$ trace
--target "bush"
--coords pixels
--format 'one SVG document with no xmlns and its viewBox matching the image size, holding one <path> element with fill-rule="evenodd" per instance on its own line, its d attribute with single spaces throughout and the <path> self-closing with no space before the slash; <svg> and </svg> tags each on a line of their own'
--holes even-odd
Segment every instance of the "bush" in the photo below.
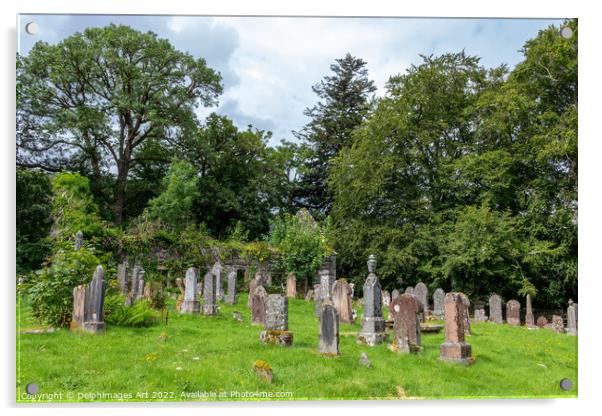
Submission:
<svg viewBox="0 0 602 416">
<path fill-rule="evenodd" d="M 144 300 L 140 300 L 129 306 L 125 306 L 125 298 L 122 294 L 111 295 L 106 297 L 104 305 L 105 322 L 112 325 L 126 327 L 148 327 L 154 325 L 158 322 L 160 317 L 159 312 L 152 308 L 149 301 Z"/>
</svg>

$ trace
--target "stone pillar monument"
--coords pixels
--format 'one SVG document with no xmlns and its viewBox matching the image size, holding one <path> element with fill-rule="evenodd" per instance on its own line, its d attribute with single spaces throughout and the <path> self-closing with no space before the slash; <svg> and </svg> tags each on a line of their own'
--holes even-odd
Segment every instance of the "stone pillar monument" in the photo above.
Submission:
<svg viewBox="0 0 602 416">
<path fill-rule="evenodd" d="M 364 315 L 361 324 L 361 329 L 357 336 L 357 342 L 366 344 L 370 346 L 374 346 L 386 340 L 387 336 L 385 329 L 385 324 L 382 313 L 382 301 L 381 288 L 375 273 L 376 265 L 376 256 L 370 255 L 367 263 L 369 273 L 367 278 L 363 287 L 364 299 Z"/>
</svg>

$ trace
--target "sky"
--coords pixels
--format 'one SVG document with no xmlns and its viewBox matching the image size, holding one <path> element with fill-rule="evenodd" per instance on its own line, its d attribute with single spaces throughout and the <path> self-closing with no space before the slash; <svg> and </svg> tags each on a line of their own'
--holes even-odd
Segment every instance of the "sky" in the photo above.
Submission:
<svg viewBox="0 0 602 416">
<path fill-rule="evenodd" d="M 538 31 L 552 24 L 560 26 L 563 20 L 524 19 L 366 18 L 158 16 L 63 15 L 18 15 L 18 51 L 25 56 L 38 40 L 53 44 L 88 27 L 102 27 L 111 23 L 128 25 L 138 30 L 156 32 L 160 38 L 166 38 L 178 49 L 205 59 L 209 67 L 221 73 L 224 89 L 217 107 L 207 108 L 200 107 L 197 111 L 201 120 L 213 111 L 228 116 L 242 130 L 249 126 L 274 132 L 269 145 L 277 145 L 282 140 L 295 141 L 292 131 L 301 130 L 308 120 L 303 111 L 317 102 L 318 98 L 311 87 L 330 73 L 330 64 L 349 53 L 366 61 L 370 78 L 376 82 L 378 96 L 384 95 L 384 86 L 390 76 L 404 73 L 410 66 L 421 62 L 420 55 L 440 54 L 461 51 L 481 57 L 481 64 L 490 67 L 506 64 L 511 68 L 522 60 L 521 48 L 527 40 L 537 36 Z M 35 35 L 28 34 L 24 27 L 30 22 L 35 22 L 39 29 Z"/>
</svg>

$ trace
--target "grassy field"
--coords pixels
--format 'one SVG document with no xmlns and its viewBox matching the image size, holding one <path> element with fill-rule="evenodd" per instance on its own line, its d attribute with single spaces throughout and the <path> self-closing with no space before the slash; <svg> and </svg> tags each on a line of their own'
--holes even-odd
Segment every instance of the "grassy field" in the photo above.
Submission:
<svg viewBox="0 0 602 416">
<path fill-rule="evenodd" d="M 468 337 L 476 362 L 470 367 L 441 362 L 438 358 L 443 334 L 423 335 L 424 352 L 416 355 L 398 355 L 388 350 L 385 344 L 373 347 L 356 344 L 355 337 L 360 325 L 341 325 L 340 357 L 323 357 L 318 352 L 319 323 L 313 312 L 313 303 L 297 300 L 289 301 L 289 329 L 294 332 L 294 345 L 289 348 L 260 344 L 258 337 L 261 328 L 249 324 L 250 315 L 244 294 L 234 306 L 221 304 L 220 316 L 212 317 L 178 315 L 171 307 L 169 324 L 140 329 L 111 327 L 101 336 L 59 330 L 52 333 L 17 335 L 17 402 L 61 402 L 102 400 L 98 394 L 112 394 L 110 401 L 123 401 L 276 400 L 315 400 L 487 398 L 577 397 L 577 338 L 544 330 L 537 330 L 486 323 L 472 324 L 472 335 Z M 256 378 L 251 365 L 258 359 L 266 360 L 273 367 L 274 379 L 271 384 Z M 36 327 L 26 303 L 21 301 L 18 306 L 18 323 L 21 329 Z M 23 395 L 27 383 L 38 383 L 40 394 L 54 394 L 53 398 L 38 396 L 33 400 Z M 357 362 L 361 352 L 366 352 L 372 364 L 370 369 Z M 559 382 L 564 377 L 573 381 L 573 390 L 560 390 Z M 242 311 L 245 322 L 240 324 L 231 318 L 234 310 Z"/>
</svg>

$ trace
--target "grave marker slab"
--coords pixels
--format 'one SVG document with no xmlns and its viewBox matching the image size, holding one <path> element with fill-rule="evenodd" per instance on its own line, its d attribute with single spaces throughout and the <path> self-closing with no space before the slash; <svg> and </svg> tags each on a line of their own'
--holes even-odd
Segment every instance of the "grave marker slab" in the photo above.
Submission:
<svg viewBox="0 0 602 416">
<path fill-rule="evenodd" d="M 492 294 L 489 299 L 489 321 L 499 324 L 503 324 L 502 311 L 502 300 L 500 296 L 496 294 Z"/>
<path fill-rule="evenodd" d="M 439 319 L 443 318 L 444 314 L 444 301 L 445 293 L 442 288 L 437 288 L 434 293 L 433 296 L 433 315 Z"/>
<path fill-rule="evenodd" d="M 210 271 L 205 274 L 204 280 L 203 291 L 204 302 L 203 307 L 203 314 L 208 316 L 212 316 L 217 314 L 218 309 L 217 304 L 217 277 Z"/>
<path fill-rule="evenodd" d="M 258 285 L 255 289 L 252 297 L 251 308 L 251 325 L 264 325 L 266 317 L 266 309 L 267 293 L 262 285 Z"/>
<path fill-rule="evenodd" d="M 288 331 L 288 299 L 286 296 L 279 294 L 270 294 L 267 298 L 266 302 L 264 331 L 261 331 L 260 336 L 260 340 L 265 343 L 271 343 L 286 346 L 292 345 L 293 337 L 292 332 Z"/>
<path fill-rule="evenodd" d="M 520 325 L 520 303 L 516 300 L 509 300 L 506 305 L 506 320 L 509 325 Z"/>
<path fill-rule="evenodd" d="M 227 288 L 226 303 L 233 305 L 237 303 L 236 285 L 237 279 L 237 269 L 233 268 L 229 268 L 227 276 Z"/>
<path fill-rule="evenodd" d="M 404 293 L 395 298 L 389 306 L 390 316 L 394 319 L 393 330 L 393 342 L 389 347 L 392 351 L 401 353 L 418 352 L 422 350 L 421 341 L 420 315 L 424 310 L 423 306 L 417 296 L 410 294 Z"/>
<path fill-rule="evenodd" d="M 197 273 L 196 269 L 191 267 L 187 269 L 184 282 L 184 297 L 181 305 L 179 311 L 182 313 L 192 314 L 196 314 L 200 312 L 200 302 L 198 298 L 197 289 Z"/>
<path fill-rule="evenodd" d="M 352 307 L 351 288 L 345 279 L 338 279 L 333 286 L 333 305 L 338 315 L 340 322 L 348 324 L 355 322 L 352 315 Z"/>
<path fill-rule="evenodd" d="M 445 295 L 444 302 L 445 336 L 445 341 L 440 348 L 440 359 L 444 361 L 456 362 L 470 365 L 473 361 L 471 354 L 471 345 L 465 342 L 464 317 L 465 306 L 460 293 L 454 292 L 450 292 Z"/>
<path fill-rule="evenodd" d="M 339 355 L 339 316 L 333 305 L 329 304 L 325 304 L 322 308 L 320 319 L 320 328 L 319 349 L 321 354 L 328 355 Z"/>
</svg>

